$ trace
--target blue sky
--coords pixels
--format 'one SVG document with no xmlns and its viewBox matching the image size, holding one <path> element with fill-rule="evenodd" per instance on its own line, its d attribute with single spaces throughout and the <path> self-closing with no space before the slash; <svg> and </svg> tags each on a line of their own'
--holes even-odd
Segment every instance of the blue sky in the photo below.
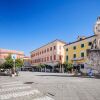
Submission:
<svg viewBox="0 0 100 100">
<path fill-rule="evenodd" d="M 29 52 L 43 45 L 44 44 L 56 39 L 60 39 L 66 41 L 66 42 L 70 42 L 75 41 L 78 35 L 87 36 L 93 35 L 93 27 L 96 21 L 97 16 L 100 16 L 100 0 L 0 0 L 0 48 L 2 48 L 20 50 L 24 51 L 26 55 L 29 55 Z"/>
</svg>

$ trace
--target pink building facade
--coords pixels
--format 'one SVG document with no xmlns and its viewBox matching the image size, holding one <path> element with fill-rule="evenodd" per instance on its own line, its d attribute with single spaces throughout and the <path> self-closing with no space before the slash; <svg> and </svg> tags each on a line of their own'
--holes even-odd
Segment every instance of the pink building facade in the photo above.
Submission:
<svg viewBox="0 0 100 100">
<path fill-rule="evenodd" d="M 66 43 L 60 40 L 55 40 L 37 49 L 32 51 L 31 54 L 31 64 L 34 66 L 38 66 L 40 64 L 45 64 L 53 66 L 58 64 L 59 63 L 63 63 L 64 61 L 64 56 L 65 52 L 64 54 L 64 48 L 63 47 Z"/>
<path fill-rule="evenodd" d="M 4 59 L 8 57 L 10 54 L 16 54 L 17 58 L 23 59 L 24 55 L 24 52 L 20 51 L 12 50 L 4 49 L 0 49 L 0 59 Z"/>
</svg>

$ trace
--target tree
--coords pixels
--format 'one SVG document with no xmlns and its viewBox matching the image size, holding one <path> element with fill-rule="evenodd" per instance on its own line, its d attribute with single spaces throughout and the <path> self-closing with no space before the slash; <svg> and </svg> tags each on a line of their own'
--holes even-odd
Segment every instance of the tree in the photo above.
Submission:
<svg viewBox="0 0 100 100">
<path fill-rule="evenodd" d="M 23 66 L 23 60 L 19 59 L 16 59 L 15 62 L 15 67 L 17 67 L 18 68 Z"/>
<path fill-rule="evenodd" d="M 45 68 L 47 66 L 44 64 L 40 64 L 36 67 L 41 68 Z"/>
<path fill-rule="evenodd" d="M 67 70 L 71 72 L 72 72 L 73 66 L 70 62 L 67 67 Z"/>
<path fill-rule="evenodd" d="M 11 55 L 10 55 L 5 59 L 5 63 L 3 65 L 4 70 L 5 69 L 9 69 L 13 68 L 13 58 L 12 60 Z"/>
<path fill-rule="evenodd" d="M 14 66 L 14 62 L 12 58 L 11 59 L 11 55 L 9 55 L 5 60 L 5 61 L 1 66 L 2 68 L 7 69 L 12 69 Z M 15 67 L 21 67 L 23 65 L 23 61 L 20 59 L 16 59 L 15 62 Z"/>
<path fill-rule="evenodd" d="M 63 64 L 66 72 L 69 71 L 71 72 L 73 68 L 73 64 L 67 62 L 63 62 L 65 63 Z"/>
<path fill-rule="evenodd" d="M 41 67 L 42 69 L 41 64 L 38 64 L 36 67 L 39 71 L 41 71 Z"/>
<path fill-rule="evenodd" d="M 65 72 L 67 72 L 68 62 L 64 62 L 63 65 L 65 69 Z"/>
</svg>

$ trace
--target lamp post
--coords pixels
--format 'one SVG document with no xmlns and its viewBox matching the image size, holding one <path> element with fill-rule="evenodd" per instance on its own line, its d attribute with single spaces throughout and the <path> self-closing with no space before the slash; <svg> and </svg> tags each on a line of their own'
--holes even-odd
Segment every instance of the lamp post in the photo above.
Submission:
<svg viewBox="0 0 100 100">
<path fill-rule="evenodd" d="M 13 59 L 14 65 L 13 70 L 14 68 L 14 75 L 15 73 L 15 59 Z"/>
<path fill-rule="evenodd" d="M 16 76 L 15 75 L 15 66 L 16 54 L 12 54 L 11 57 L 13 60 L 13 70 L 12 77 Z"/>
</svg>

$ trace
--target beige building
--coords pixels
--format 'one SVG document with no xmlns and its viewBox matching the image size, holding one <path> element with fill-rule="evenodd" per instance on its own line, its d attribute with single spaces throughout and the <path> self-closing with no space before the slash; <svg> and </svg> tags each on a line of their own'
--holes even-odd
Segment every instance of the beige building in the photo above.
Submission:
<svg viewBox="0 0 100 100">
<path fill-rule="evenodd" d="M 66 43 L 60 40 L 57 39 L 53 41 L 37 49 L 32 51 L 31 54 L 31 62 L 32 66 L 38 66 L 40 64 L 44 64 L 54 66 L 60 63 L 61 65 L 64 61 L 64 56 L 65 52 L 64 54 L 64 48 L 63 47 Z"/>
</svg>

